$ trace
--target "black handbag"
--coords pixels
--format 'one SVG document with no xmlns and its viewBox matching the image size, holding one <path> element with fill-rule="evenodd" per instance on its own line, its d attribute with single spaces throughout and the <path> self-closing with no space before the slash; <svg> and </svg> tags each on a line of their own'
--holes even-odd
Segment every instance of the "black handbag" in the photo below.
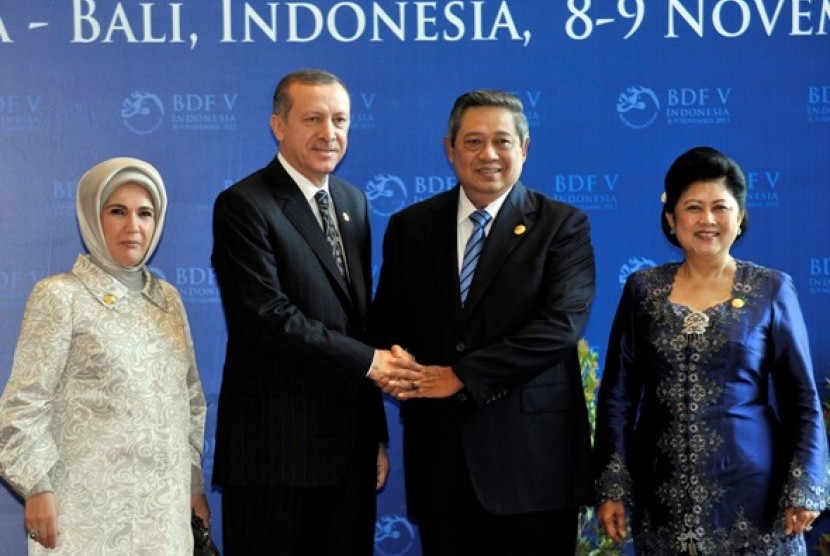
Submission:
<svg viewBox="0 0 830 556">
<path fill-rule="evenodd" d="M 209 532 L 203 521 L 194 513 L 192 513 L 191 520 L 191 525 L 194 541 L 194 556 L 221 556 L 217 547 L 210 537 Z"/>
</svg>

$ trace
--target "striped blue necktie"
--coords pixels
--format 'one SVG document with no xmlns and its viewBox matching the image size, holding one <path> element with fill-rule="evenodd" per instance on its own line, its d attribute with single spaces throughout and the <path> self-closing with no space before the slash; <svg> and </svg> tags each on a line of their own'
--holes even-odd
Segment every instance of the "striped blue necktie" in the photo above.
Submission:
<svg viewBox="0 0 830 556">
<path fill-rule="evenodd" d="M 460 298 L 462 307 L 466 300 L 478 260 L 484 244 L 485 236 L 485 228 L 492 217 L 485 209 L 480 209 L 470 214 L 469 218 L 473 221 L 473 230 L 466 245 L 459 279 L 460 287 Z"/>
</svg>

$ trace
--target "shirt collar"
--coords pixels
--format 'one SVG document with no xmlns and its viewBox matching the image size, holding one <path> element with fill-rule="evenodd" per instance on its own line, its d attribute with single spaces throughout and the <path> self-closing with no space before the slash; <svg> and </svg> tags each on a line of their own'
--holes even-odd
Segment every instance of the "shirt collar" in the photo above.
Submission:
<svg viewBox="0 0 830 556">
<path fill-rule="evenodd" d="M 471 213 L 478 210 L 469 199 L 464 191 L 463 187 L 459 187 L 459 197 L 457 219 L 457 225 L 467 221 Z M 512 189 L 512 185 L 484 208 L 492 217 L 491 222 L 494 221 L 506 198 Z"/>
<path fill-rule="evenodd" d="M 282 156 L 281 151 L 278 154 L 278 159 L 286 171 L 300 189 L 307 201 L 311 202 L 318 191 L 322 190 L 329 191 L 329 183 L 328 176 L 324 179 L 324 183 L 320 186 L 313 184 L 309 179 L 304 176 L 296 169 Z"/>
</svg>

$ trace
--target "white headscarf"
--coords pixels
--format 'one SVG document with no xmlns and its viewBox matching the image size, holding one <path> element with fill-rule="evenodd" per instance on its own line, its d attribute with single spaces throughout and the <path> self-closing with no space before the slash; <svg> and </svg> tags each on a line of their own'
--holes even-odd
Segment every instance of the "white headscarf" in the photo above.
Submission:
<svg viewBox="0 0 830 556">
<path fill-rule="evenodd" d="M 94 263 L 123 282 L 130 283 L 140 282 L 144 267 L 156 248 L 160 239 L 166 214 L 167 202 L 163 181 L 159 173 L 152 165 L 139 159 L 126 157 L 117 157 L 100 162 L 87 171 L 80 179 L 76 195 L 76 212 L 82 237 Z M 117 263 L 108 252 L 101 222 L 101 212 L 111 194 L 120 186 L 126 183 L 134 183 L 143 187 L 148 191 L 154 207 L 155 227 L 146 252 L 139 264 L 131 267 L 125 267 Z"/>
</svg>

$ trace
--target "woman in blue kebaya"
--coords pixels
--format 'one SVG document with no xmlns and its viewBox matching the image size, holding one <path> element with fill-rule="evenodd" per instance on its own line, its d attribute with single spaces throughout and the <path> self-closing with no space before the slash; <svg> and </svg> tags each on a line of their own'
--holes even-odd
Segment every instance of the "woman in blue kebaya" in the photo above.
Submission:
<svg viewBox="0 0 830 556">
<path fill-rule="evenodd" d="M 667 171 L 661 219 L 665 236 L 683 251 L 683 261 L 635 272 L 629 277 L 620 300 L 611 334 L 598 402 L 595 450 L 600 524 L 610 537 L 620 543 L 628 534 L 629 518 L 638 555 L 806 555 L 804 534 L 828 503 L 827 438 L 811 363 L 807 333 L 792 280 L 787 274 L 733 258 L 729 248 L 747 230 L 746 180 L 738 164 L 713 148 L 697 147 L 681 155 Z"/>
</svg>

